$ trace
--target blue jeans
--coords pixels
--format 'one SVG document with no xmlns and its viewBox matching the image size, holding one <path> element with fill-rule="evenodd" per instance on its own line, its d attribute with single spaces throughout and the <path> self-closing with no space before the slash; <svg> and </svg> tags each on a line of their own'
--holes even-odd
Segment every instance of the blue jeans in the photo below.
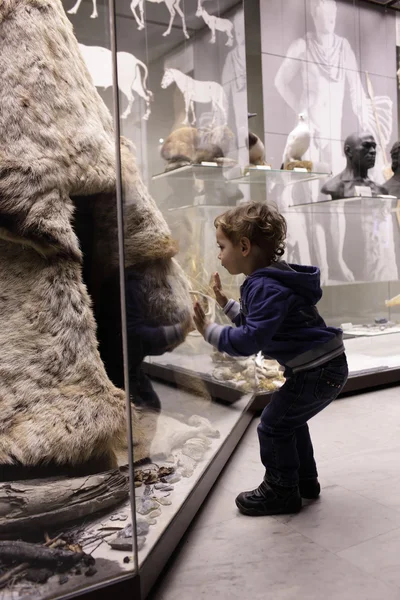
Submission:
<svg viewBox="0 0 400 600">
<path fill-rule="evenodd" d="M 269 484 L 286 487 L 297 486 L 300 480 L 312 479 L 318 476 L 311 439 L 307 422 L 332 402 L 338 396 L 345 384 L 348 376 L 348 370 L 345 353 L 319 367 L 291 375 L 285 372 L 286 382 L 279 390 L 274 393 L 270 402 L 262 413 L 258 431 L 260 446 L 261 460 L 266 469 L 265 479 Z"/>
</svg>

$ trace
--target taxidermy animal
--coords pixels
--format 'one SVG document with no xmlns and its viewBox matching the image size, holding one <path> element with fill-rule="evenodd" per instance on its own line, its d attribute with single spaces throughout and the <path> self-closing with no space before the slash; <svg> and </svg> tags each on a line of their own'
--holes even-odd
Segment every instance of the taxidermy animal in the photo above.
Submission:
<svg viewBox="0 0 400 600">
<path fill-rule="evenodd" d="M 95 88 L 60 0 L 9 0 L 0 4 L 0 71 L 3 77 L 0 92 L 0 283 L 0 472 L 2 465 L 77 465 L 102 457 L 106 466 L 116 466 L 116 454 L 126 443 L 125 393 L 110 382 L 99 354 L 93 311 L 105 280 L 119 265 L 116 219 L 116 174 L 114 133 L 111 116 Z M 148 303 L 158 323 L 167 325 L 189 319 L 192 305 L 186 280 L 173 258 L 178 250 L 165 221 L 142 181 L 135 160 L 131 143 L 121 138 L 122 183 L 125 202 L 125 254 L 127 267 L 140 265 L 150 282 L 157 280 L 157 299 Z M 97 267 L 90 297 L 82 279 L 82 253 L 73 225 L 74 201 L 94 206 L 93 259 Z M 144 439 L 135 407 L 132 412 L 135 443 Z"/>
<path fill-rule="evenodd" d="M 170 35 L 176 12 L 181 17 L 184 36 L 189 40 L 189 35 L 187 31 L 185 17 L 184 13 L 181 7 L 181 0 L 146 0 L 149 2 L 159 4 L 164 2 L 170 14 L 170 21 L 167 30 L 163 34 L 164 37 Z M 130 6 L 135 19 L 138 25 L 138 29 L 141 30 L 145 28 L 144 11 L 144 0 L 132 0 Z M 140 16 L 139 16 L 136 11 L 137 6 L 139 8 Z"/>
<path fill-rule="evenodd" d="M 206 128 L 198 129 L 191 127 L 182 127 L 173 131 L 168 137 L 161 148 L 161 156 L 167 162 L 166 171 L 172 170 L 180 167 L 192 164 L 199 164 L 202 162 L 213 162 L 222 163 L 225 156 L 229 151 L 231 143 L 234 138 L 232 131 L 227 127 Z"/>
<path fill-rule="evenodd" d="M 234 29 L 233 24 L 230 20 L 211 15 L 206 11 L 202 5 L 202 0 L 198 0 L 198 4 L 196 14 L 197 17 L 202 18 L 211 31 L 211 38 L 210 43 L 214 44 L 216 41 L 216 31 L 226 33 L 227 37 L 226 46 L 232 46 L 234 41 L 233 31 Z"/>
<path fill-rule="evenodd" d="M 70 14 L 76 14 L 78 11 L 80 7 L 82 0 L 77 0 L 76 4 L 67 12 Z M 92 0 L 93 4 L 93 10 L 91 16 L 92 20 L 93 19 L 98 17 L 97 4 L 97 0 Z"/>
<path fill-rule="evenodd" d="M 259 137 L 255 134 L 249 131 L 248 139 L 249 157 L 249 161 L 251 165 L 263 165 L 263 166 L 267 164 L 265 160 L 265 148 L 263 143 Z"/>
<path fill-rule="evenodd" d="M 146 107 L 146 111 L 142 118 L 147 121 L 151 113 L 150 103 L 153 99 L 153 93 L 147 88 L 148 71 L 147 66 L 141 61 L 131 54 L 126 52 L 117 52 L 118 89 L 123 93 L 128 102 L 128 106 L 121 116 L 122 119 L 126 119 L 131 113 L 135 98 L 134 93 L 144 100 Z M 112 51 L 103 47 L 78 45 L 85 61 L 87 67 L 92 77 L 94 85 L 105 90 L 113 86 L 112 69 Z"/>
<path fill-rule="evenodd" d="M 291 132 L 288 137 L 283 155 L 283 162 L 281 168 L 284 169 L 289 162 L 301 161 L 303 156 L 310 146 L 310 130 L 308 125 L 306 116 L 304 113 L 300 113 L 298 119 L 298 124 Z"/>
<path fill-rule="evenodd" d="M 174 130 L 165 141 L 161 148 L 161 157 L 167 162 L 167 166 L 166 170 L 171 170 L 180 167 L 192 164 L 196 162 L 196 155 L 198 144 L 198 136 L 197 129 L 192 127 L 181 127 L 181 128 Z"/>
<path fill-rule="evenodd" d="M 235 136 L 231 129 L 226 125 L 218 126 L 214 126 L 207 124 L 198 128 L 199 142 L 199 146 L 204 149 L 214 146 L 219 147 L 222 152 L 222 156 L 226 157 L 234 146 L 235 144 Z"/>
</svg>

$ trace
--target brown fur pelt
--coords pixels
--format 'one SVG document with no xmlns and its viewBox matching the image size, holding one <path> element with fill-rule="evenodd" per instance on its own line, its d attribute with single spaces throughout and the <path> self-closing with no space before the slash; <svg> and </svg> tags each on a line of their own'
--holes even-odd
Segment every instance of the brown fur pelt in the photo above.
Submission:
<svg viewBox="0 0 400 600">
<path fill-rule="evenodd" d="M 38 465 L 47 463 L 78 464 L 96 457 L 106 456 L 109 465 L 115 461 L 115 452 L 124 442 L 126 427 L 124 393 L 113 386 L 107 376 L 97 348 L 96 329 L 90 298 L 82 281 L 82 255 L 72 224 L 73 197 L 86 198 L 96 207 L 97 259 L 103 279 L 118 263 L 115 215 L 111 230 L 105 231 L 115 207 L 116 185 L 114 135 L 111 116 L 94 87 L 60 0 L 6 0 L 0 3 L 0 69 L 2 76 L 0 97 L 0 464 Z M 141 181 L 129 142 L 122 140 L 123 187 L 126 206 L 125 223 L 127 265 L 158 263 L 160 282 L 176 276 L 176 286 L 159 285 L 161 318 L 163 304 L 171 321 L 189 313 L 191 305 L 184 276 L 171 259 L 177 250 L 166 223 Z M 181 290 L 174 301 L 173 288 Z M 101 290 L 101 280 L 92 289 Z"/>
<path fill-rule="evenodd" d="M 214 127 L 208 126 L 204 126 L 198 129 L 199 141 L 199 146 L 202 148 L 214 147 L 219 148 L 221 152 L 221 156 L 226 157 L 233 148 L 235 141 L 235 137 L 231 129 L 226 126 L 218 126 Z"/>
<path fill-rule="evenodd" d="M 198 138 L 197 129 L 192 127 L 181 127 L 171 132 L 171 133 L 161 147 L 161 156 L 167 163 L 166 170 L 169 170 L 194 163 L 196 160 L 196 155 L 198 144 Z"/>
<path fill-rule="evenodd" d="M 164 142 L 161 151 L 161 155 L 167 163 L 165 170 L 169 171 L 180 167 L 203 162 L 217 162 L 217 164 L 224 164 L 225 158 L 229 152 L 234 141 L 234 135 L 228 127 L 223 126 L 213 128 L 209 127 L 203 127 L 199 129 L 191 127 L 181 127 L 173 131 Z"/>
</svg>

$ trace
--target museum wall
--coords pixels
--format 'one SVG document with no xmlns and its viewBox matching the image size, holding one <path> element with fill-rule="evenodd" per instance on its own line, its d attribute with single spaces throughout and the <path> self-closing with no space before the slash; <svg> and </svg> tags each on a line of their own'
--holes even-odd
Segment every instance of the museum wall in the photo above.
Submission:
<svg viewBox="0 0 400 600">
<path fill-rule="evenodd" d="M 389 153 L 391 145 L 397 138 L 396 26 L 395 13 L 372 7 L 362 2 L 350 0 L 331 0 L 323 2 L 322 11 L 328 23 L 326 27 L 319 15 L 313 17 L 312 7 L 319 4 L 319 0 L 263 0 L 261 4 L 262 55 L 263 63 L 265 129 L 267 156 L 275 168 L 279 168 L 287 135 L 297 123 L 297 114 L 290 105 L 292 94 L 297 98 L 299 111 L 307 112 L 313 132 L 309 158 L 314 162 L 326 165 L 336 173 L 343 169 L 345 163 L 342 148 L 344 140 L 350 133 L 360 131 L 362 111 L 367 111 L 371 129 L 376 132 L 367 86 L 368 76 L 372 85 L 378 112 L 387 126 L 382 133 L 385 153 Z M 335 38 L 325 51 L 320 43 L 326 29 L 330 27 Z M 379 183 L 383 181 L 383 173 L 378 171 L 383 157 L 379 156 L 373 178 Z"/>
</svg>

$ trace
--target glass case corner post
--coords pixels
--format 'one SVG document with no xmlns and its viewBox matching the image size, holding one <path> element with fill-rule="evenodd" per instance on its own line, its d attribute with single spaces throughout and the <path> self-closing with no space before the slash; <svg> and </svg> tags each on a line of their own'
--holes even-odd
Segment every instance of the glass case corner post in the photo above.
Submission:
<svg viewBox="0 0 400 600">
<path fill-rule="evenodd" d="M 138 549 L 137 540 L 134 471 L 133 444 L 132 419 L 132 408 L 130 400 L 128 356 L 127 322 L 126 309 L 125 280 L 124 222 L 124 213 L 122 183 L 122 170 L 120 140 L 121 136 L 120 119 L 120 110 L 118 78 L 117 37 L 116 10 L 116 0 L 109 0 L 109 14 L 112 60 L 113 94 L 113 117 L 115 133 L 116 184 L 118 240 L 119 270 L 119 280 L 120 284 L 122 337 L 124 384 L 126 402 L 129 474 L 129 486 L 131 506 L 132 524 L 133 560 L 135 573 L 138 573 Z"/>
</svg>

